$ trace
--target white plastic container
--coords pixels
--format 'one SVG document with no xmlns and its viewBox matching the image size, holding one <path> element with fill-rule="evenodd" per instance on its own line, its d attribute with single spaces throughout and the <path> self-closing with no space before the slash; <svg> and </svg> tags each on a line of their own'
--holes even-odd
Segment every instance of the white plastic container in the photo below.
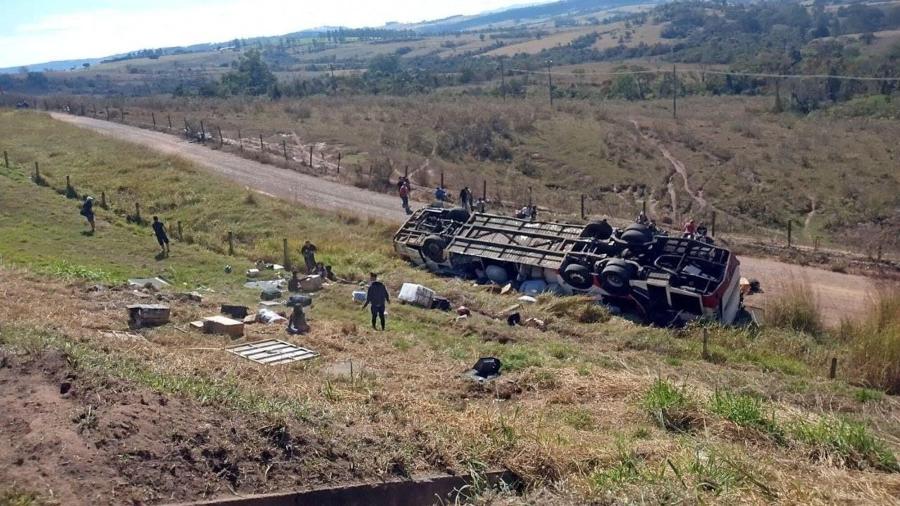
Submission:
<svg viewBox="0 0 900 506">
<path fill-rule="evenodd" d="M 421 285 L 410 283 L 404 283 L 401 288 L 398 298 L 400 301 L 425 308 L 430 308 L 435 295 L 434 291 Z"/>
</svg>

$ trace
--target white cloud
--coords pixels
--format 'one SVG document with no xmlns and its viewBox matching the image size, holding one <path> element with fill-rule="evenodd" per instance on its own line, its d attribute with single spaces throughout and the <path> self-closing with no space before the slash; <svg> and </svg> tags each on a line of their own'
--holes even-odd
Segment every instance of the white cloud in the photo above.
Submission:
<svg viewBox="0 0 900 506">
<path fill-rule="evenodd" d="M 376 1 L 354 0 L 332 0 L 326 3 L 314 3 L 309 1 L 263 0 L 224 0 L 217 4 L 189 4 L 176 8 L 144 8 L 137 10 L 98 10 L 65 15 L 49 15 L 35 22 L 16 26 L 0 38 L 0 68 L 44 61 L 96 57 L 146 48 L 185 45 L 204 42 L 215 42 L 264 35 L 274 35 L 325 25 L 378 26 L 390 21 L 413 22 L 459 14 L 472 14 L 510 5 L 514 0 L 464 0 L 433 2 L 418 0 Z"/>
</svg>

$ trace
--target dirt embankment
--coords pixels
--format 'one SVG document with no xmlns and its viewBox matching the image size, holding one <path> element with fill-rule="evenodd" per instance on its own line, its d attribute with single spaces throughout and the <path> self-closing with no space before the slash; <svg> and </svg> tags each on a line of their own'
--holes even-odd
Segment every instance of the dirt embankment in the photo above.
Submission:
<svg viewBox="0 0 900 506">
<path fill-rule="evenodd" d="M 84 376 L 72 366 L 72 358 L 55 351 L 19 357 L 0 347 L 0 451 L 0 484 L 30 490 L 39 490 L 65 505 L 136 504 L 180 501 L 225 495 L 233 491 L 260 493 L 351 480 L 353 466 L 337 441 L 326 441 L 297 425 L 272 424 L 236 413 L 198 405 L 181 397 L 169 396 L 111 380 Z"/>
<path fill-rule="evenodd" d="M 123 140 L 136 143 L 190 160 L 208 171 L 259 191 L 283 199 L 300 201 L 303 205 L 327 210 L 348 212 L 399 224 L 406 219 L 398 198 L 249 160 L 227 153 L 206 148 L 171 135 L 85 117 L 52 113 L 54 118 Z M 745 276 L 760 279 L 767 297 L 776 297 L 787 282 L 802 280 L 808 284 L 816 294 L 826 321 L 834 325 L 847 316 L 858 315 L 867 310 L 869 296 L 874 288 L 872 280 L 856 275 L 841 275 L 822 269 L 778 262 L 766 259 L 741 256 L 742 270 Z M 684 177 L 685 191 L 696 198 L 687 185 L 687 173 Z M 698 203 L 706 203 L 698 198 Z"/>
</svg>

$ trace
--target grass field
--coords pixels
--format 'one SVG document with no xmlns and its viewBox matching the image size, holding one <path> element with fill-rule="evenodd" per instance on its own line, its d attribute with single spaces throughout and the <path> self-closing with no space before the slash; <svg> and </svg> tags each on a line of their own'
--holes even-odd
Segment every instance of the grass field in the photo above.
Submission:
<svg viewBox="0 0 900 506">
<path fill-rule="evenodd" d="M 178 126 L 187 118 L 196 126 L 202 118 L 210 129 L 221 127 L 226 137 L 234 139 L 240 128 L 247 151 L 257 149 L 260 133 L 271 148 L 285 140 L 299 158 L 313 144 L 317 154 L 334 163 L 339 152 L 345 157 L 346 178 L 373 165 L 396 177 L 408 166 L 413 181 L 428 193 L 443 173 L 450 189 L 467 184 L 478 192 L 486 180 L 489 199 L 522 206 L 531 194 L 535 202 L 560 214 L 578 214 L 581 193 L 586 195 L 587 212 L 623 217 L 635 215 L 645 200 L 652 216 L 662 223 L 677 224 L 690 217 L 708 221 L 716 210 L 720 232 L 784 238 L 788 221 L 793 221 L 794 238 L 810 244 L 819 238 L 820 242 L 871 254 L 881 243 L 883 251 L 896 251 L 896 215 L 900 188 L 892 139 L 900 134 L 894 120 L 854 118 L 851 106 L 808 117 L 771 113 L 772 102 L 767 98 L 697 97 L 680 100 L 678 120 L 671 119 L 671 101 L 619 102 L 558 101 L 553 110 L 537 96 L 527 100 L 446 96 L 439 98 L 405 98 L 345 97 L 282 101 L 137 99 L 129 102 L 127 122 L 149 125 L 151 111 L 160 119 L 169 114 Z M 588 72 L 568 79 L 593 79 Z"/>
<path fill-rule="evenodd" d="M 316 211 L 257 195 L 202 173 L 185 162 L 60 124 L 41 114 L 4 111 L 0 113 L 0 137 L 11 158 L 11 169 L 0 168 L 0 285 L 7 301 L 1 308 L 0 351 L 22 361 L 37 361 L 47 353 L 64 352 L 80 377 L 116 382 L 250 417 L 262 427 L 275 422 L 322 444 L 322 451 L 288 463 L 317 483 L 330 479 L 315 470 L 352 461 L 353 479 L 372 480 L 425 472 L 458 472 L 506 466 L 526 478 L 529 500 L 546 503 L 682 502 L 689 503 L 779 502 L 813 504 L 838 502 L 887 503 L 895 501 L 900 482 L 896 459 L 900 444 L 899 403 L 882 380 L 861 374 L 882 367 L 855 347 L 866 329 L 848 324 L 840 335 L 782 327 L 738 329 L 692 327 L 678 332 L 649 328 L 595 311 L 582 300 L 545 297 L 522 313 L 547 320 L 547 328 L 508 327 L 503 319 L 492 319 L 514 300 L 410 268 L 391 255 L 389 227 Z M 247 340 L 275 336 L 320 351 L 318 360 L 286 367 L 262 368 L 223 353 L 224 338 L 176 330 L 225 302 L 254 303 L 258 293 L 242 288 L 242 271 L 258 259 L 281 260 L 281 239 L 289 238 L 295 263 L 300 240 L 311 239 L 340 276 L 358 280 L 371 270 L 382 271 L 392 294 L 403 281 L 419 281 L 475 311 L 471 319 L 458 323 L 448 314 L 392 304 L 387 333 L 368 331 L 367 314 L 350 300 L 353 284 L 333 284 L 318 294 L 308 314 L 313 331 L 299 338 L 288 337 L 280 326 L 249 326 Z M 143 340 L 127 341 L 107 336 L 107 331 L 127 329 L 123 305 L 135 296 L 128 291 L 88 292 L 93 284 L 113 285 L 132 275 L 159 275 L 175 281 L 177 291 L 200 289 L 206 298 L 202 305 L 173 302 L 174 324 L 143 332 Z M 156 246 L 148 227 L 126 220 L 138 201 L 144 218 L 156 213 L 171 225 L 181 220 L 187 241 L 175 241 L 170 258 L 155 260 Z M 107 193 L 112 209 L 98 211 L 98 233 L 88 237 L 75 201 L 62 195 L 67 174 L 78 194 Z M 483 388 L 458 376 L 481 356 L 501 357 L 505 375 Z M 895 305 L 885 304 L 873 321 L 882 346 L 896 354 Z M 255 486 L 248 476 L 264 470 L 241 464 L 245 493 L 291 485 L 287 482 Z M 0 497 L 48 497 L 48 490 L 17 483 Z M 124 473 L 143 465 L 164 469 L 170 456 L 153 454 L 150 461 L 123 461 Z M 354 380 L 326 372 L 349 359 L 358 367 Z M 49 186 L 36 185 L 29 178 L 36 159 Z M 235 256 L 226 255 L 225 237 L 229 230 L 238 238 Z M 831 356 L 839 358 L 838 380 L 825 379 Z M 480 502 L 510 503 L 524 499 L 484 496 Z M 709 355 L 700 357 L 703 333 L 709 332 Z M 100 428 L 111 407 L 96 411 Z M 202 489 L 173 498 L 200 498 Z M 145 500 L 153 496 L 135 490 L 133 498 Z M 67 487 L 63 475 L 53 489 Z M 80 437 L 91 438 L 90 424 Z M 352 479 L 339 472 L 333 480 Z"/>
</svg>

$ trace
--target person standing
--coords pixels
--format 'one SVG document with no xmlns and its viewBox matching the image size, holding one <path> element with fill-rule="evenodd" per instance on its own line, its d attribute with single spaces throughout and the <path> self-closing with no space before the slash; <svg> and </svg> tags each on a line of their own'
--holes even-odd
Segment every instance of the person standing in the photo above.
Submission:
<svg viewBox="0 0 900 506">
<path fill-rule="evenodd" d="M 381 330 L 385 331 L 385 312 L 386 304 L 390 304 L 389 294 L 384 284 L 377 280 L 377 273 L 370 273 L 370 284 L 367 293 L 366 301 L 362 308 L 371 305 L 371 324 L 373 329 L 377 331 L 376 320 L 379 317 L 381 325 Z"/>
<path fill-rule="evenodd" d="M 92 235 L 95 231 L 95 215 L 93 209 L 93 204 L 94 200 L 92 196 L 87 196 L 80 210 L 80 214 L 86 218 L 91 228 L 90 232 Z"/>
<path fill-rule="evenodd" d="M 436 201 L 440 203 L 443 208 L 443 204 L 447 197 L 447 192 L 445 188 L 440 184 L 435 190 L 434 194 Z"/>
<path fill-rule="evenodd" d="M 696 225 L 694 220 L 690 219 L 689 221 L 684 224 L 683 231 L 683 236 L 686 238 L 693 238 L 696 232 Z"/>
<path fill-rule="evenodd" d="M 460 190 L 459 198 L 460 206 L 468 211 L 471 211 L 472 198 L 472 194 L 470 188 L 466 186 Z"/>
<path fill-rule="evenodd" d="M 404 211 L 408 214 L 412 214 L 409 205 L 409 195 L 410 189 L 408 183 L 403 183 L 399 189 L 399 193 Z"/>
<path fill-rule="evenodd" d="M 163 222 L 159 221 L 158 216 L 153 216 L 152 228 L 155 234 L 157 240 L 161 248 L 162 255 L 168 256 L 169 252 L 169 240 L 167 236 L 166 229 Z"/>
<path fill-rule="evenodd" d="M 307 274 L 310 274 L 314 272 L 317 263 L 315 257 L 317 250 L 316 246 L 307 240 L 302 247 L 300 251 L 303 258 L 306 266 Z"/>
</svg>

